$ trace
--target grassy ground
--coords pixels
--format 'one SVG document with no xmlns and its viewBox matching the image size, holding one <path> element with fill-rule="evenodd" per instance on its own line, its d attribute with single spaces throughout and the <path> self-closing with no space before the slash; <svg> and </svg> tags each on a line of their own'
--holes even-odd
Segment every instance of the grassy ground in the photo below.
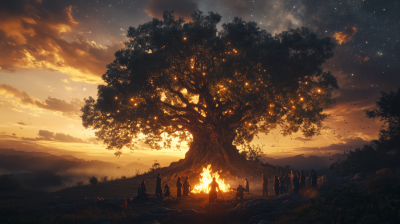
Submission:
<svg viewBox="0 0 400 224">
<path fill-rule="evenodd" d="M 114 180 L 105 182 L 100 182 L 95 185 L 88 185 L 65 188 L 59 191 L 50 193 L 34 191 L 27 189 L 21 189 L 13 191 L 4 191 L 0 192 L 0 223 L 45 223 L 87 223 L 94 219 L 101 217 L 109 217 L 113 219 L 115 223 L 132 223 L 133 218 L 142 213 L 154 208 L 161 207 L 166 207 L 172 209 L 192 209 L 205 211 L 209 214 L 215 214 L 219 212 L 223 212 L 224 208 L 207 210 L 205 205 L 208 204 L 208 194 L 192 194 L 187 197 L 182 197 L 180 201 L 175 200 L 176 192 L 176 177 L 162 177 L 163 187 L 167 182 L 171 188 L 172 198 L 165 198 L 161 201 L 154 199 L 148 201 L 138 202 L 135 200 L 128 203 L 128 208 L 121 210 L 111 209 L 107 207 L 92 205 L 74 205 L 72 209 L 68 212 L 44 211 L 50 207 L 65 204 L 71 204 L 72 200 L 85 198 L 101 197 L 105 199 L 125 197 L 135 197 L 137 193 L 137 188 L 142 179 L 146 180 L 148 193 L 154 194 L 155 190 L 156 176 L 158 172 L 152 172 L 147 174 L 132 178 Z M 262 197 L 259 181 L 249 179 L 251 193 L 245 194 L 244 199 L 247 200 Z M 224 199 L 233 199 L 236 192 L 223 192 Z M 232 178 L 229 181 L 232 187 L 236 187 L 243 182 Z M 274 198 L 272 184 L 270 184 L 269 196 L 264 198 Z M 198 181 L 198 178 L 194 178 L 190 181 L 193 187 Z M 218 193 L 218 200 L 222 196 Z M 169 223 L 175 223 L 171 219 Z"/>
</svg>

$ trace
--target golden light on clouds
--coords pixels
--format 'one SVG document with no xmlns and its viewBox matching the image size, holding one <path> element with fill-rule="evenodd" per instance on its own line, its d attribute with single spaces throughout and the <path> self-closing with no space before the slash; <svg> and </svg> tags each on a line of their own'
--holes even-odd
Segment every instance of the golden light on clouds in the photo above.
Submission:
<svg viewBox="0 0 400 224">
<path fill-rule="evenodd" d="M 357 31 L 357 28 L 355 27 L 344 27 L 346 28 L 342 31 L 336 32 L 333 36 L 341 46 L 342 42 L 343 43 L 350 41 L 353 36 L 354 36 Z"/>
<path fill-rule="evenodd" d="M 40 1 L 27 3 L 18 7 L 19 13 L 12 13 L 8 12 L 4 9 L 0 9 L 0 33 L 3 33 L 3 40 L 0 44 L 0 67 L 6 71 L 12 71 L 16 68 L 36 68 L 62 72 L 68 74 L 72 80 L 96 83 L 102 82 L 101 76 L 106 70 L 106 65 L 114 59 L 114 53 L 118 50 L 123 47 L 123 43 L 116 43 L 109 46 L 102 46 L 86 39 L 79 34 L 80 29 L 79 25 L 73 18 L 71 13 L 72 7 L 68 7 L 61 10 L 50 12 L 43 8 Z M 63 38 L 66 34 L 74 40 L 70 42 Z"/>
<path fill-rule="evenodd" d="M 83 101 L 77 98 L 72 98 L 69 102 L 60 99 L 49 97 L 43 101 L 36 98 L 30 96 L 25 92 L 17 89 L 9 85 L 1 84 L 0 87 L 0 97 L 4 100 L 9 100 L 12 104 L 17 104 L 22 107 L 28 107 L 34 109 L 42 109 L 61 113 L 64 117 L 65 116 L 73 118 L 80 119 L 78 115 L 80 115 L 80 108 L 84 105 Z"/>
</svg>

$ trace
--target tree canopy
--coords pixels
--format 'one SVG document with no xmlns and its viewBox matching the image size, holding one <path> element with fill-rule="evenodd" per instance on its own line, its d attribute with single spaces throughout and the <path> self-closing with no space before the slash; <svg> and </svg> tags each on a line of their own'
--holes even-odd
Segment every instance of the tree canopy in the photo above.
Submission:
<svg viewBox="0 0 400 224">
<path fill-rule="evenodd" d="M 175 20 L 173 12 L 165 12 L 162 20 L 155 19 L 136 28 L 130 27 L 127 35 L 129 39 L 125 44 L 125 48 L 116 52 L 114 61 L 107 66 L 108 70 L 102 77 L 106 84 L 98 86 L 98 99 L 89 97 L 82 109 L 83 127 L 96 129 L 96 136 L 112 149 L 120 149 L 125 146 L 133 148 L 136 142 L 140 139 L 154 148 L 171 147 L 172 136 L 189 142 L 203 145 L 195 151 L 205 154 L 209 151 L 222 150 L 233 144 L 243 144 L 249 142 L 260 132 L 267 134 L 272 129 L 280 127 L 284 136 L 301 130 L 306 138 L 318 134 L 327 115 L 322 110 L 329 107 L 335 102 L 331 97 L 332 90 L 338 87 L 336 79 L 330 72 L 323 71 L 322 64 L 333 55 L 334 45 L 329 37 L 320 39 L 306 28 L 293 29 L 274 35 L 260 29 L 255 22 L 246 22 L 236 17 L 232 22 L 222 25 L 222 30 L 218 31 L 216 25 L 220 22 L 221 16 L 211 11 L 205 16 L 198 10 L 192 15 L 192 21 L 186 22 L 181 18 Z"/>
<path fill-rule="evenodd" d="M 366 116 L 369 118 L 380 118 L 381 122 L 382 120 L 386 126 L 386 130 L 385 128 L 380 129 L 379 138 L 378 140 L 374 140 L 372 141 L 375 145 L 379 151 L 384 151 L 386 152 L 394 150 L 400 151 L 400 87 L 396 92 L 391 90 L 387 93 L 383 91 L 381 92 L 381 96 L 377 102 L 376 100 L 376 105 L 377 109 L 371 110 L 366 110 Z"/>
</svg>

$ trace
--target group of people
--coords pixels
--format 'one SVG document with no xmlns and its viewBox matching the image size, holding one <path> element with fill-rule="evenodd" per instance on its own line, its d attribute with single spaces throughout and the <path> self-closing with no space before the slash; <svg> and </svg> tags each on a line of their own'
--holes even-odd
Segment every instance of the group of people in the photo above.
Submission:
<svg viewBox="0 0 400 224">
<path fill-rule="evenodd" d="M 308 189 L 311 191 L 315 191 L 315 193 L 318 189 L 317 180 L 317 176 L 314 170 L 310 171 L 308 178 L 305 177 L 304 170 L 298 173 L 291 171 L 290 179 L 287 174 L 285 175 L 281 175 L 280 177 L 276 176 L 274 178 L 274 184 L 273 189 L 274 187 L 275 195 L 278 196 L 287 193 L 289 189 L 289 185 L 292 184 L 293 191 L 297 193 L 304 194 Z"/>
<path fill-rule="evenodd" d="M 191 191 L 191 186 L 189 182 L 189 178 L 188 177 L 184 178 L 183 183 L 182 182 L 180 177 L 179 176 L 176 184 L 177 190 L 177 198 L 180 198 L 182 195 L 182 188 L 183 190 L 183 195 L 188 196 L 190 191 Z M 143 179 L 141 183 L 139 184 L 137 198 L 142 199 L 150 198 L 147 192 L 145 180 Z M 156 180 L 156 189 L 155 194 L 157 198 L 162 199 L 163 197 L 161 173 L 159 173 Z M 170 187 L 167 183 L 164 187 L 164 197 L 169 197 L 171 196 Z"/>
<path fill-rule="evenodd" d="M 303 194 L 308 190 L 317 192 L 318 188 L 317 181 L 317 176 L 314 170 L 310 171 L 308 178 L 305 177 L 304 170 L 300 172 L 295 172 L 291 171 L 290 178 L 288 174 L 283 175 L 274 177 L 274 183 L 273 187 L 276 196 L 278 196 L 287 193 L 289 189 L 289 185 L 292 183 L 293 191 L 298 193 Z M 182 183 L 181 179 L 179 176 L 176 184 L 177 190 L 177 198 L 181 198 L 183 189 L 183 196 L 188 196 L 191 190 L 191 186 L 188 177 L 184 178 Z M 218 196 L 217 189 L 220 193 L 219 185 L 216 181 L 214 176 L 212 182 L 208 185 L 209 193 L 209 202 L 215 202 Z M 244 194 L 245 192 L 249 193 L 249 181 L 245 178 L 244 187 L 240 184 L 237 189 L 236 198 L 243 201 Z M 137 198 L 146 199 L 144 198 L 149 198 L 146 188 L 145 179 L 139 185 L 138 190 L 138 194 Z M 161 174 L 159 173 L 157 177 L 156 184 L 156 191 L 155 193 L 156 197 L 162 199 L 163 197 Z M 268 178 L 262 173 L 262 188 L 263 196 L 268 196 Z M 170 197 L 171 193 L 170 191 L 170 187 L 167 183 L 164 188 L 164 197 Z"/>
</svg>

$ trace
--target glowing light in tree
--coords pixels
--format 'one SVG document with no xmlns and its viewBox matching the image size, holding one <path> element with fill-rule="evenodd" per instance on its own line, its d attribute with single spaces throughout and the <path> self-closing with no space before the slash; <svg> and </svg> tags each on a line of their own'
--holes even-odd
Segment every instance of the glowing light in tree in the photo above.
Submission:
<svg viewBox="0 0 400 224">
<path fill-rule="evenodd" d="M 299 99 L 302 101 L 305 99 L 302 97 Z"/>
<path fill-rule="evenodd" d="M 230 185 L 225 183 L 225 180 L 220 178 L 218 171 L 214 173 L 212 173 L 211 164 L 206 167 L 208 168 L 203 168 L 203 172 L 200 174 L 201 178 L 200 179 L 200 183 L 196 185 L 195 186 L 192 191 L 194 193 L 199 193 L 203 192 L 205 193 L 209 193 L 208 185 L 212 182 L 213 177 L 215 177 L 216 181 L 219 185 L 219 189 L 223 192 L 227 192 L 230 191 Z"/>
<path fill-rule="evenodd" d="M 185 37 L 182 39 L 186 40 L 188 38 Z"/>
<path fill-rule="evenodd" d="M 321 93 L 321 89 L 318 89 L 318 93 Z"/>
<path fill-rule="evenodd" d="M 115 97 L 116 101 L 118 98 L 119 97 Z"/>
</svg>

